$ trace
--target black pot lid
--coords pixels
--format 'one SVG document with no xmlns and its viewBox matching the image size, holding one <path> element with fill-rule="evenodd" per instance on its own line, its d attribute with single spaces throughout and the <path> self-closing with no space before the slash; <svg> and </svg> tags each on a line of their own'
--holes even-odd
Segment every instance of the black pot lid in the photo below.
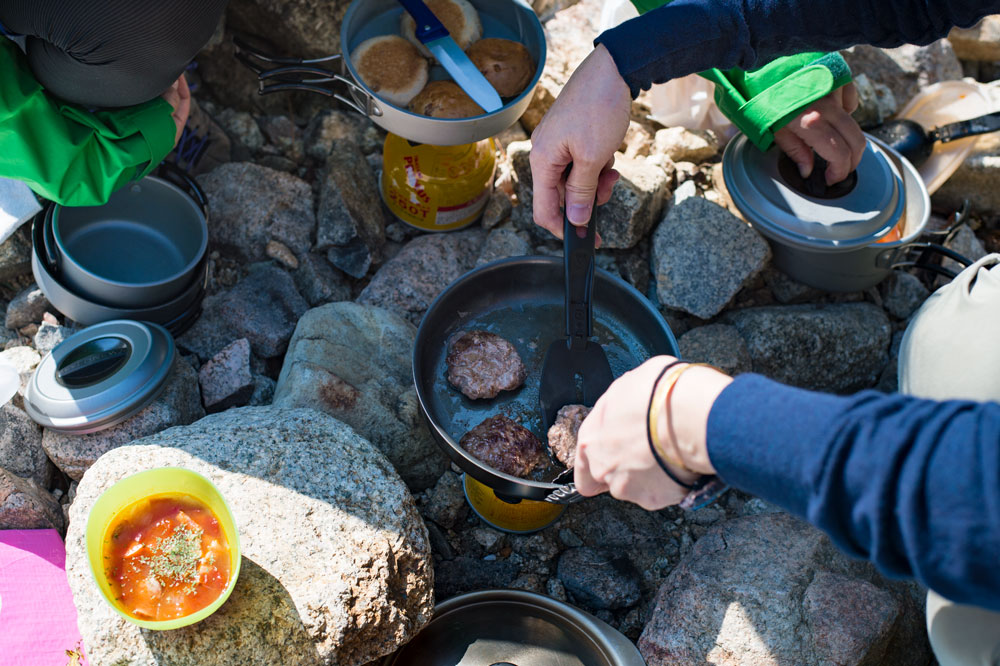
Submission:
<svg viewBox="0 0 1000 666">
<path fill-rule="evenodd" d="M 175 354 L 175 345 L 168 331 L 157 324 L 128 320 L 113 320 L 88 327 L 64 340 L 43 359 L 33 374 L 25 392 L 25 408 L 30 417 L 44 427 L 63 432 L 83 434 L 105 429 L 122 422 L 145 407 L 161 392 L 170 373 Z"/>
<path fill-rule="evenodd" d="M 893 158 L 886 149 L 869 140 L 857 170 L 845 181 L 829 188 L 821 181 L 822 171 L 817 168 L 815 178 L 803 179 L 794 163 L 775 146 L 765 152 L 760 151 L 741 134 L 729 143 L 723 157 L 723 170 L 726 186 L 735 205 L 750 223 L 766 235 L 808 247 L 843 248 L 870 244 L 889 232 L 903 216 L 905 200 L 902 178 Z"/>
</svg>

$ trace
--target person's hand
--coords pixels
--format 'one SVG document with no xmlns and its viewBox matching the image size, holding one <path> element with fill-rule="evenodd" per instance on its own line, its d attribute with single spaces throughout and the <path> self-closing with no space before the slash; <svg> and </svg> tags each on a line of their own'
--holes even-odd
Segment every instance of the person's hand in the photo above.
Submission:
<svg viewBox="0 0 1000 666">
<path fill-rule="evenodd" d="M 183 74 L 160 96 L 165 100 L 173 107 L 172 117 L 176 126 L 176 131 L 174 144 L 176 145 L 180 138 L 183 129 L 187 121 L 190 110 L 191 98 L 189 87 Z"/>
<path fill-rule="evenodd" d="M 681 502 L 688 490 L 673 482 L 662 470 L 650 450 L 647 437 L 648 407 L 653 384 L 664 367 L 676 359 L 667 355 L 651 359 L 614 381 L 580 426 L 574 470 L 576 488 L 586 497 L 609 491 L 615 498 L 633 502 L 650 511 Z M 671 457 L 682 462 L 689 472 L 677 467 L 671 470 L 684 482 L 694 481 L 700 474 L 713 474 L 714 470 L 707 454 L 706 435 L 709 412 L 716 398 L 732 380 L 726 375 L 708 367 L 692 367 L 682 374 L 675 385 L 669 401 L 653 407 L 661 410 L 658 420 L 658 440 Z"/>
<path fill-rule="evenodd" d="M 848 83 L 813 103 L 787 125 L 774 133 L 774 139 L 779 148 L 798 165 L 801 174 L 805 178 L 811 174 L 814 165 L 813 151 L 828 162 L 825 174 L 826 183 L 830 185 L 842 181 L 858 166 L 866 146 L 866 140 L 860 127 L 850 114 L 858 107 L 858 93 L 853 83 Z"/>
<path fill-rule="evenodd" d="M 609 201 L 618 173 L 612 169 L 615 151 L 620 147 L 629 125 L 631 98 L 628 86 L 620 75 L 610 54 L 603 45 L 599 45 L 574 72 L 556 101 L 533 132 L 530 159 L 533 184 L 533 214 L 536 223 L 561 239 L 563 232 L 561 202 L 564 197 L 568 218 L 574 225 L 585 226 L 590 219 L 594 202 L 600 205 Z M 564 172 L 571 162 L 573 168 L 564 180 Z"/>
</svg>

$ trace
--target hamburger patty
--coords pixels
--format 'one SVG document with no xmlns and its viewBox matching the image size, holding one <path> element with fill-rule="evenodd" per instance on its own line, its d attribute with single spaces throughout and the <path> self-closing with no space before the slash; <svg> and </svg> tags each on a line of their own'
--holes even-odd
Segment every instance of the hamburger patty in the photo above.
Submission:
<svg viewBox="0 0 1000 666">
<path fill-rule="evenodd" d="M 559 410 L 555 421 L 548 431 L 547 435 L 549 447 L 555 457 L 564 465 L 569 468 L 573 467 L 576 454 L 578 432 L 583 421 L 590 412 L 592 408 L 581 405 L 571 404 L 563 407 Z"/>
<path fill-rule="evenodd" d="M 503 414 L 488 418 L 467 432 L 460 440 L 461 447 L 482 462 L 498 471 L 518 477 L 524 478 L 538 466 L 548 463 L 548 458 L 540 441 L 528 430 Z"/>
<path fill-rule="evenodd" d="M 527 375 L 526 369 L 517 351 L 511 343 L 496 334 L 480 330 L 461 332 L 451 338 L 446 360 L 448 381 L 470 399 L 495 398 L 502 390 L 513 390 L 523 383 Z"/>
</svg>

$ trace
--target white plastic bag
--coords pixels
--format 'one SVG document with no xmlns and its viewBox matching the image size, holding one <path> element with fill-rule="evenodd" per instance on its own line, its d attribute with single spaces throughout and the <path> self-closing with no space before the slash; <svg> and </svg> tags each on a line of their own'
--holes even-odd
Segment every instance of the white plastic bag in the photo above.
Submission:
<svg viewBox="0 0 1000 666">
<path fill-rule="evenodd" d="M 651 119 L 667 127 L 681 126 L 690 129 L 711 129 L 724 141 L 736 134 L 737 130 L 718 108 L 713 100 L 714 84 L 693 74 L 661 84 L 652 85 L 648 95 Z M 602 32 L 639 15 L 629 0 L 605 0 L 600 17 L 599 28 Z"/>
</svg>

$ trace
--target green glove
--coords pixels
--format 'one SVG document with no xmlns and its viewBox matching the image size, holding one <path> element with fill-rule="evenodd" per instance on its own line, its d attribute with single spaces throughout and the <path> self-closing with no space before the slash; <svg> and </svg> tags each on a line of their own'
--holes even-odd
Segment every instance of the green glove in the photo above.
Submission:
<svg viewBox="0 0 1000 666">
<path fill-rule="evenodd" d="M 839 87 L 851 81 L 851 72 L 845 60 L 837 53 L 812 52 L 783 57 L 751 72 L 735 69 L 724 71 L 713 69 L 699 74 L 716 85 L 715 100 L 720 109 L 748 138 L 758 148 L 765 151 L 773 142 L 773 133 L 786 125 L 805 107 Z"/>
<path fill-rule="evenodd" d="M 786 125 L 808 105 L 839 87 L 851 81 L 851 72 L 845 60 L 837 53 L 809 52 L 779 58 L 751 72 L 735 69 L 724 71 L 717 69 L 708 70 L 699 74 L 715 84 L 715 101 L 722 112 L 761 150 L 766 150 L 773 142 L 773 133 Z M 672 0 L 629 0 L 641 14 L 667 4 Z"/>
</svg>

